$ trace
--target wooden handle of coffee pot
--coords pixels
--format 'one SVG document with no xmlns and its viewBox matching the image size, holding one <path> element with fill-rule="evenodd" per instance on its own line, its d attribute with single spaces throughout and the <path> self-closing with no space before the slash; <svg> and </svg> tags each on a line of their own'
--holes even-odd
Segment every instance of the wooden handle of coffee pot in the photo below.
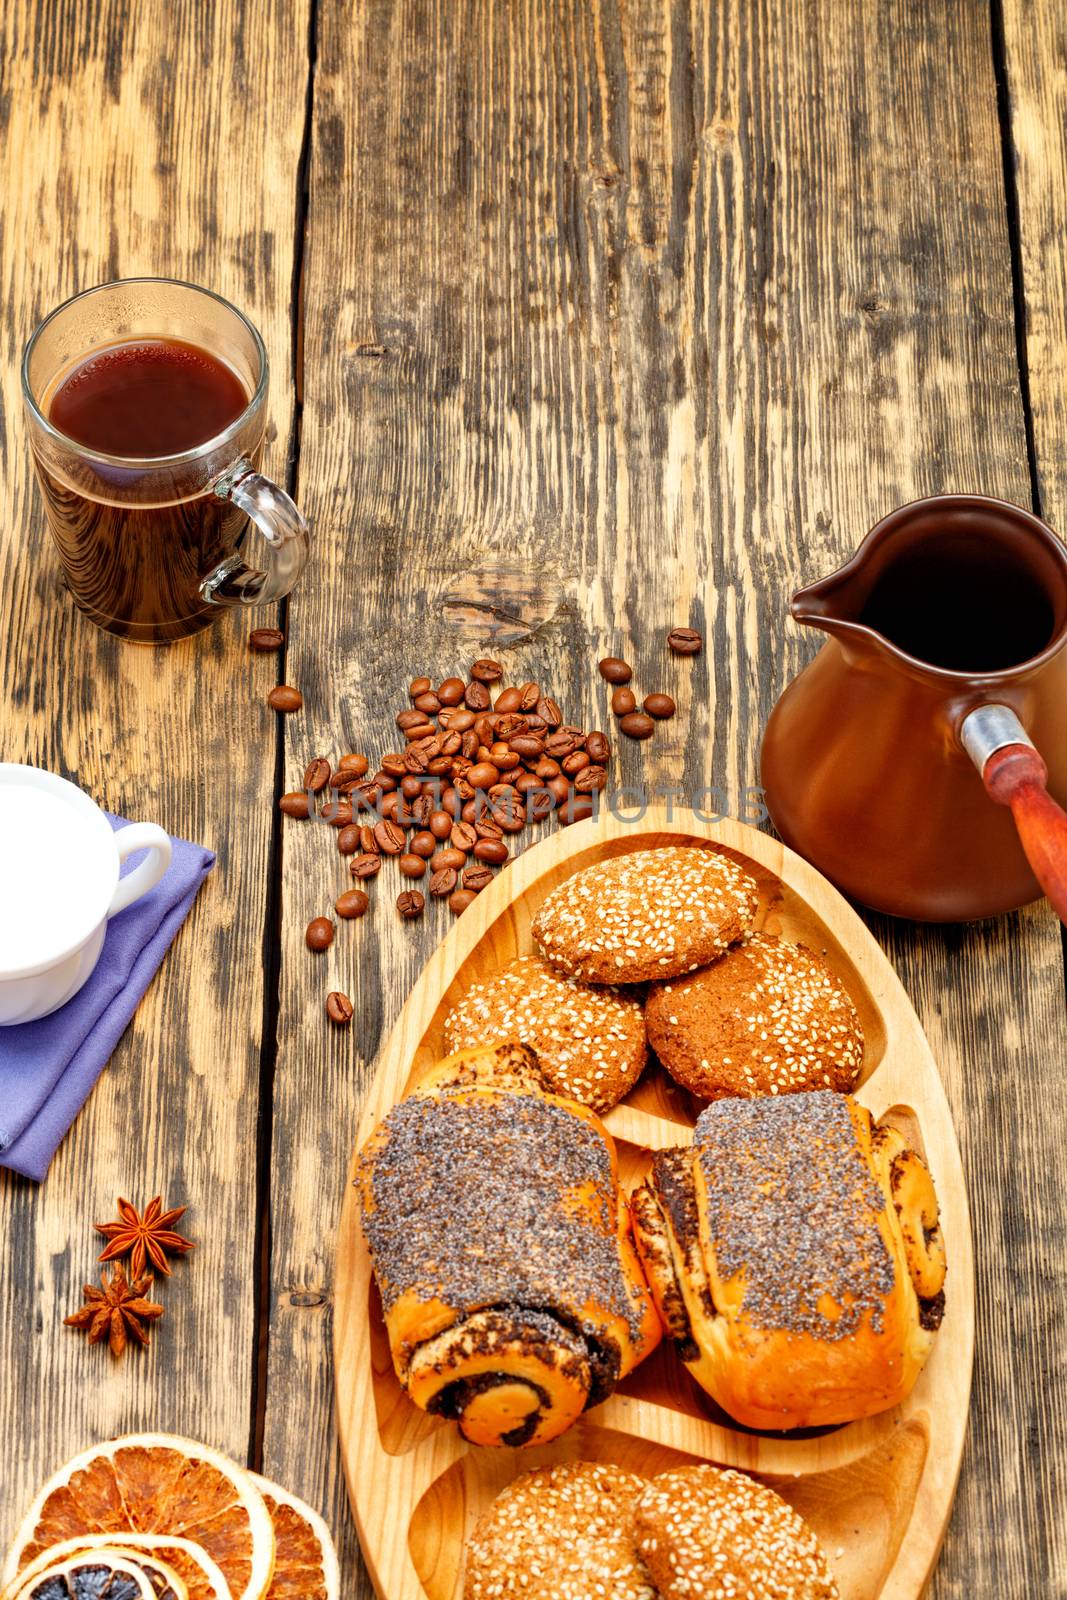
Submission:
<svg viewBox="0 0 1067 1600">
<path fill-rule="evenodd" d="M 1061 920 L 1067 925 L 1067 814 L 1047 792 L 1047 768 L 1039 752 L 1030 744 L 1016 743 L 1001 747 L 990 755 L 981 772 L 985 788 L 994 801 L 1010 807 L 1024 851 L 1038 881 Z"/>
</svg>

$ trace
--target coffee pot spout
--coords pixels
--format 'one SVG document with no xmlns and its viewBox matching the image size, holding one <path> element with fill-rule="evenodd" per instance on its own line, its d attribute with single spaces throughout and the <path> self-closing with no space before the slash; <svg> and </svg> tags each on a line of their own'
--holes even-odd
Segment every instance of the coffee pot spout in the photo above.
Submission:
<svg viewBox="0 0 1067 1600">
<path fill-rule="evenodd" d="M 866 593 L 857 592 L 870 586 L 857 584 L 855 573 L 845 567 L 798 590 L 790 600 L 790 614 L 796 622 L 833 634 L 849 630 L 859 621 Z"/>
</svg>

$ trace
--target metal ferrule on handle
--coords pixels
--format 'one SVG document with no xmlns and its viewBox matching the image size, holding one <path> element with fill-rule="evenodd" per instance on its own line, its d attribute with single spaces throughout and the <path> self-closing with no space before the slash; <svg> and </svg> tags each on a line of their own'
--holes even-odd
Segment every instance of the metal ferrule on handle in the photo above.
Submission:
<svg viewBox="0 0 1067 1600">
<path fill-rule="evenodd" d="M 994 703 L 976 708 L 962 721 L 959 740 L 980 773 L 987 792 L 996 803 L 1010 807 L 1022 846 L 1037 880 L 1062 921 L 1067 925 L 1067 815 L 1047 791 L 1048 768 L 1013 709 Z"/>
</svg>

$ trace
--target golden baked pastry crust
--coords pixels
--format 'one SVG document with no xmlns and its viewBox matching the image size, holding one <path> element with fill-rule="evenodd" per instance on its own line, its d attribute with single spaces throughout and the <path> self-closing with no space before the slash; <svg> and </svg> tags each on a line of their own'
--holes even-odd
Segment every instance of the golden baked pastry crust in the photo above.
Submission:
<svg viewBox="0 0 1067 1600">
<path fill-rule="evenodd" d="M 569 1600 L 656 1600 L 656 1592 L 635 1549 L 634 1511 L 646 1481 L 613 1465 L 580 1461 L 541 1469 L 522 1475 L 505 1488 L 478 1524 L 467 1546 L 464 1600 Z"/>
<path fill-rule="evenodd" d="M 720 852 L 695 846 L 669 847 L 626 853 L 598 863 L 568 878 L 547 897 L 534 921 L 533 936 L 543 956 L 556 969 L 591 984 L 633 983 L 670 978 L 708 964 L 747 932 L 757 911 L 758 891 L 754 880 L 734 860 Z"/>
<path fill-rule="evenodd" d="M 788 1093 L 825 1088 L 847 1093 L 855 1086 L 863 1060 L 863 1035 L 858 1013 L 847 991 L 826 964 L 802 946 L 756 932 L 695 973 L 650 987 L 646 1004 L 646 1024 L 650 1043 L 669 1074 L 703 1099 Z"/>
<path fill-rule="evenodd" d="M 817 1537 L 800 1516 L 770 1488 L 738 1471 L 696 1464 L 656 1476 L 638 1502 L 635 1519 L 638 1549 L 662 1600 L 718 1600 L 726 1594 L 755 1600 L 838 1600 L 839 1590 Z"/>
<path fill-rule="evenodd" d="M 447 1016 L 444 1024 L 445 1044 L 450 1053 L 495 1040 L 518 1040 L 535 1050 L 544 1086 L 603 1113 L 618 1103 L 638 1079 L 648 1058 L 643 1009 L 639 998 L 614 986 L 584 984 L 559 972 L 539 956 L 524 956 L 511 960 L 485 982 L 472 986 Z"/>
</svg>

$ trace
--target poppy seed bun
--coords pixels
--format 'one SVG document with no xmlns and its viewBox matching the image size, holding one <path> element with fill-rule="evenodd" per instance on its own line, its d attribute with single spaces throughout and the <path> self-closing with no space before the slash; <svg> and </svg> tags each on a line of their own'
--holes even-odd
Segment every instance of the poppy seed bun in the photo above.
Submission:
<svg viewBox="0 0 1067 1600">
<path fill-rule="evenodd" d="M 479 1522 L 467 1546 L 464 1600 L 629 1600 L 656 1600 L 656 1592 L 635 1549 L 634 1510 L 646 1481 L 612 1465 L 579 1461 L 527 1472 L 507 1486 Z"/>
<path fill-rule="evenodd" d="M 632 851 L 594 864 L 564 881 L 546 898 L 533 924 L 533 936 L 544 958 L 559 971 L 595 984 L 632 983 L 671 978 L 708 964 L 750 929 L 758 905 L 756 882 L 733 860 L 719 851 L 691 846 Z"/>
<path fill-rule="evenodd" d="M 644 1014 L 650 1043 L 667 1071 L 681 1084 L 702 1098 L 750 1097 L 826 1089 L 847 1093 L 854 1088 L 863 1060 L 863 1032 L 855 1006 L 844 987 L 823 961 L 802 946 L 757 932 L 699 971 L 650 988 Z"/>
<path fill-rule="evenodd" d="M 839 1590 L 820 1544 L 804 1520 L 773 1490 L 740 1472 L 700 1464 L 661 1474 L 648 1485 L 636 1508 L 637 1547 L 663 1600 L 719 1600 L 724 1595 L 746 1600 L 838 1600 Z"/>
<path fill-rule="evenodd" d="M 483 983 L 472 986 L 445 1018 L 445 1047 L 449 1054 L 488 1042 L 517 1040 L 535 1050 L 544 1087 L 604 1113 L 618 1103 L 641 1075 L 648 1054 L 641 998 L 610 985 L 590 986 L 563 975 L 538 956 L 515 957 Z"/>
</svg>

